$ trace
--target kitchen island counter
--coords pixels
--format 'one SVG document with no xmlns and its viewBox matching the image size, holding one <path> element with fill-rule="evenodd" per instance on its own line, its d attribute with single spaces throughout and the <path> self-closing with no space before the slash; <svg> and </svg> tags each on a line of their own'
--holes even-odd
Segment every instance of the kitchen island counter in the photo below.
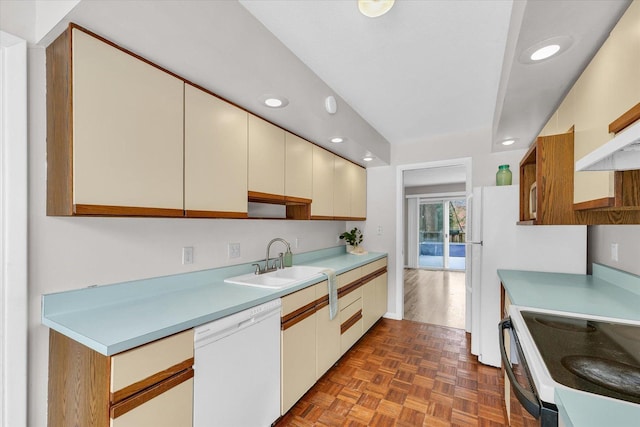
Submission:
<svg viewBox="0 0 640 427">
<path fill-rule="evenodd" d="M 234 266 L 86 288 L 42 296 L 42 324 L 100 353 L 109 356 L 215 320 L 280 297 L 320 282 L 327 279 L 320 277 L 280 290 L 275 290 L 225 283 L 223 279 L 252 272 L 250 263 Z M 344 246 L 294 255 L 294 265 L 311 265 L 334 269 L 339 274 L 385 257 L 386 253 L 370 253 L 363 255 L 353 255 L 345 252 Z"/>
</svg>

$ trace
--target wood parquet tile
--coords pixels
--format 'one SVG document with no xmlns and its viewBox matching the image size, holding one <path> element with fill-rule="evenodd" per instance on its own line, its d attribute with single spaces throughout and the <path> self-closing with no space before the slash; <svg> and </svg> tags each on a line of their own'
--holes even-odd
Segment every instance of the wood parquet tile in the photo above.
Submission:
<svg viewBox="0 0 640 427">
<path fill-rule="evenodd" d="M 503 427 L 507 425 L 502 395 L 503 385 L 501 370 L 480 364 L 470 352 L 470 338 L 463 330 L 405 320 L 382 319 L 316 383 L 275 426 L 279 427 L 390 426 L 469 427 L 473 426 L 492 427 Z"/>
</svg>

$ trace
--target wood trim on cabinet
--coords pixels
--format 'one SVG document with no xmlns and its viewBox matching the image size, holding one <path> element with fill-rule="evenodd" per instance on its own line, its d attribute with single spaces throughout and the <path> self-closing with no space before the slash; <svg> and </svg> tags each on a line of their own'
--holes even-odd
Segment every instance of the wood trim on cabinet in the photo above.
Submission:
<svg viewBox="0 0 640 427">
<path fill-rule="evenodd" d="M 315 301 L 314 301 L 297 310 L 282 318 L 281 319 L 281 330 L 284 331 L 295 325 L 300 322 L 313 315 L 316 311 Z M 294 316 L 290 315 L 297 314 Z"/>
<path fill-rule="evenodd" d="M 97 216 L 126 216 L 155 217 L 183 217 L 185 212 L 181 209 L 160 208 L 144 207 L 129 207 L 119 206 L 97 205 L 75 204 L 72 212 L 76 215 Z"/>
<path fill-rule="evenodd" d="M 624 113 L 618 118 L 609 124 L 608 131 L 609 129 L 609 133 L 617 133 L 621 131 L 636 121 L 640 120 L 640 102 Z"/>
<path fill-rule="evenodd" d="M 354 325 L 361 319 L 362 319 L 362 309 L 359 309 L 358 311 L 343 323 L 340 326 L 341 331 L 341 335 L 343 334 L 350 328 Z"/>
<path fill-rule="evenodd" d="M 300 204 L 291 205 L 287 204 L 286 209 L 286 219 L 303 220 L 310 220 L 311 218 L 310 211 L 311 213 L 310 204 L 298 205 Z"/>
<path fill-rule="evenodd" d="M 607 198 L 596 199 L 592 200 L 573 204 L 573 210 L 586 210 L 593 209 L 606 208 L 615 206 L 616 197 L 611 197 Z"/>
<path fill-rule="evenodd" d="M 130 397 L 139 392 L 165 380 L 177 374 L 190 368 L 194 363 L 194 358 L 190 358 L 182 362 L 171 367 L 121 389 L 110 393 L 110 400 L 111 404 L 116 404 L 121 401 Z"/>
<path fill-rule="evenodd" d="M 331 216 L 312 215 L 310 217 L 311 220 L 334 220 L 334 218 L 335 217 Z"/>
<path fill-rule="evenodd" d="M 311 201 L 313 200 L 305 198 L 290 196 L 284 196 L 286 205 L 309 205 L 313 202 Z"/>
<path fill-rule="evenodd" d="M 48 426 L 78 426 L 109 427 L 109 382 L 111 374 L 109 357 L 99 353 L 54 330 L 49 330 L 49 372 L 48 395 Z"/>
<path fill-rule="evenodd" d="M 258 192 L 254 191 L 248 191 L 248 201 L 251 202 L 261 203 L 280 204 L 285 205 L 285 196 L 275 194 Z"/>
<path fill-rule="evenodd" d="M 388 271 L 386 266 L 375 271 L 352 282 L 345 285 L 338 289 L 338 297 L 340 298 L 358 289 L 377 277 L 382 275 Z"/>
<path fill-rule="evenodd" d="M 185 217 L 190 218 L 225 218 L 240 219 L 244 219 L 248 218 L 248 214 L 245 212 L 239 212 L 217 211 L 191 210 L 185 210 Z"/>
<path fill-rule="evenodd" d="M 149 401 L 163 393 L 194 377 L 194 369 L 190 367 L 189 368 L 157 384 L 150 387 L 142 392 L 135 395 L 111 407 L 109 412 L 110 418 L 114 419 L 119 417 Z"/>
</svg>

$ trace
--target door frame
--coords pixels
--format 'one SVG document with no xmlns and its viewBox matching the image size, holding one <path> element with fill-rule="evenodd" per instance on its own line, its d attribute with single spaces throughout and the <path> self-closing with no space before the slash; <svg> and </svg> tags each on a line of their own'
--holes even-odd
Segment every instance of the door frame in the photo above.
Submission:
<svg viewBox="0 0 640 427">
<path fill-rule="evenodd" d="M 396 238 L 395 257 L 396 255 L 395 288 L 396 293 L 395 297 L 396 305 L 395 310 L 399 318 L 402 319 L 404 315 L 404 239 L 404 179 L 403 175 L 405 171 L 452 166 L 464 166 L 466 171 L 465 191 L 467 199 L 472 193 L 472 157 L 461 158 L 444 160 L 411 164 L 398 165 L 396 168 L 396 227 L 395 234 Z M 466 316 L 465 321 L 465 330 L 470 331 L 470 316 Z M 471 298 L 466 298 L 466 313 L 470 313 L 471 302 Z M 468 212 L 467 223 L 471 222 L 471 217 Z M 469 268 L 467 263 L 465 271 Z"/>
<path fill-rule="evenodd" d="M 27 256 L 27 220 L 28 216 L 27 183 L 28 166 L 27 151 L 28 134 L 27 91 L 27 45 L 26 41 L 0 30 L 0 119 L 2 131 L 0 135 L 0 150 L 2 162 L 0 166 L 0 267 L 0 357 L 0 424 L 10 426 L 27 425 L 27 363 L 28 359 L 27 344 L 28 307 Z"/>
</svg>

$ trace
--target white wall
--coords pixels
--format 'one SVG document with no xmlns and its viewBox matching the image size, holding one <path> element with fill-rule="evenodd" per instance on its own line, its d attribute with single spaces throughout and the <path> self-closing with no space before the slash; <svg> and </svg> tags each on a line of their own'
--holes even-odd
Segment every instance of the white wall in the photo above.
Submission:
<svg viewBox="0 0 640 427">
<path fill-rule="evenodd" d="M 588 227 L 588 259 L 589 265 L 594 262 L 606 265 L 638 275 L 640 275 L 640 225 L 602 225 Z M 611 243 L 617 243 L 619 255 L 618 262 L 611 259 Z"/>
<path fill-rule="evenodd" d="M 526 150 L 518 150 L 495 153 L 490 153 L 491 141 L 491 134 L 489 129 L 436 137 L 414 144 L 392 146 L 391 156 L 392 162 L 390 166 L 372 168 L 368 169 L 368 193 L 367 220 L 363 226 L 367 241 L 366 246 L 368 250 L 389 252 L 389 317 L 402 318 L 399 289 L 396 277 L 397 268 L 404 268 L 397 263 L 396 244 L 397 239 L 402 239 L 402 229 L 396 230 L 396 183 L 398 167 L 427 162 L 472 157 L 472 186 L 495 185 L 495 174 L 500 164 L 510 164 L 513 175 L 513 185 L 518 183 L 518 165 Z M 383 235 L 376 235 L 379 225 L 383 230 Z"/>
<path fill-rule="evenodd" d="M 297 237 L 301 246 L 292 249 L 296 253 L 337 246 L 337 236 L 345 230 L 345 221 L 234 220 L 196 219 L 90 218 L 46 217 L 46 139 L 45 52 L 43 48 L 34 47 L 29 49 L 29 214 L 29 427 L 46 427 L 48 329 L 40 324 L 42 294 L 90 286 L 164 275 L 248 262 L 264 258 L 266 245 L 271 238 L 279 236 L 293 243 Z M 227 259 L 227 245 L 230 241 L 241 243 L 242 258 L 232 260 Z M 183 246 L 194 246 L 194 264 L 186 266 L 181 265 L 181 250 Z"/>
</svg>

